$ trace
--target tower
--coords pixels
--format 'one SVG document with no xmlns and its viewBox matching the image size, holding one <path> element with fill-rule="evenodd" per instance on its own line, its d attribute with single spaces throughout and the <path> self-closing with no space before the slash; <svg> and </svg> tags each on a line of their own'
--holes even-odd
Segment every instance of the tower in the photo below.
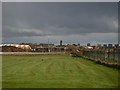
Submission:
<svg viewBox="0 0 120 90">
<path fill-rule="evenodd" d="M 62 40 L 60 40 L 60 46 L 62 46 Z"/>
</svg>

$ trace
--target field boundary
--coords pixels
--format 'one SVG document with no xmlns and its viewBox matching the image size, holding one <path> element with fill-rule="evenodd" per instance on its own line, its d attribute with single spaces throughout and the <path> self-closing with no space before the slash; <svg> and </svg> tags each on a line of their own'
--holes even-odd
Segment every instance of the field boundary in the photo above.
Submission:
<svg viewBox="0 0 120 90">
<path fill-rule="evenodd" d="M 104 65 L 110 67 L 117 68 L 115 69 L 120 69 L 120 65 L 118 61 L 115 63 L 109 63 L 105 61 L 98 60 L 91 58 L 83 56 L 82 58 L 88 60 L 92 61 L 98 64 Z"/>
<path fill-rule="evenodd" d="M 50 54 L 55 55 L 62 55 L 66 53 L 62 52 L 0 52 L 0 55 L 52 55 Z"/>
</svg>

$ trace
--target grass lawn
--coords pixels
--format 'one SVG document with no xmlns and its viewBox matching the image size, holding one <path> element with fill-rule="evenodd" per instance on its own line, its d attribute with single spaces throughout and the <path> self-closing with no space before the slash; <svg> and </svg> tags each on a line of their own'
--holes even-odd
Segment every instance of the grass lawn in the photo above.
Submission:
<svg viewBox="0 0 120 90">
<path fill-rule="evenodd" d="M 118 83 L 118 70 L 112 68 L 97 64 L 91 61 L 76 57 L 72 57 L 65 55 L 31 55 L 21 56 L 7 55 L 3 55 L 2 64 L 3 65 L 2 69 L 3 73 L 2 74 L 3 83 L 3 88 L 112 88 L 117 87 Z"/>
</svg>

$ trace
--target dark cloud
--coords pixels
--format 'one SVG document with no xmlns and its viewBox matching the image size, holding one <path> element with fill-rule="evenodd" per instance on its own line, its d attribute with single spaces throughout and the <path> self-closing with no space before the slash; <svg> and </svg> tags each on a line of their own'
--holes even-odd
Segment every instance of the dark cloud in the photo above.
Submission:
<svg viewBox="0 0 120 90">
<path fill-rule="evenodd" d="M 117 24 L 118 14 L 118 8 L 117 4 L 119 4 L 114 2 L 100 3 L 81 3 L 83 2 L 77 3 L 74 2 L 70 3 L 71 2 L 63 3 L 61 2 L 57 3 L 53 3 L 33 2 L 32 3 L 28 2 L 15 2 L 11 3 L 7 2 L 3 2 L 2 12 L 3 18 L 3 36 L 4 38 L 11 37 L 22 37 L 41 36 L 39 37 L 48 36 L 56 36 L 58 35 L 62 37 L 62 36 L 73 35 L 82 35 L 87 37 L 90 33 L 113 33 L 117 33 L 118 23 Z"/>
</svg>

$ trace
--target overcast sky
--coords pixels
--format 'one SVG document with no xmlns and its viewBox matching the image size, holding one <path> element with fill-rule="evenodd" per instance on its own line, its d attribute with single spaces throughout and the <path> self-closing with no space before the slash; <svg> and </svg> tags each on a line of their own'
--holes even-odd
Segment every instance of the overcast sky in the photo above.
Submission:
<svg viewBox="0 0 120 90">
<path fill-rule="evenodd" d="M 104 43 L 117 43 L 118 39 L 118 35 L 117 37 L 118 31 L 118 7 L 116 2 L 98 3 L 99 2 L 83 3 L 82 2 L 76 3 L 75 2 L 69 3 L 71 2 L 63 3 L 56 3 L 50 2 L 52 3 L 46 2 L 47 3 L 39 2 L 11 2 L 3 2 L 2 5 L 2 33 L 3 43 L 20 43 L 24 42 L 25 43 L 48 43 L 48 37 L 50 43 L 58 44 L 60 40 L 63 40 L 64 45 L 65 44 L 71 43 L 76 43 L 85 44 L 89 42 L 93 44 L 99 43 L 103 44 Z"/>
<path fill-rule="evenodd" d="M 3 2 L 119 2 L 119 0 L 0 0 Z"/>
</svg>

